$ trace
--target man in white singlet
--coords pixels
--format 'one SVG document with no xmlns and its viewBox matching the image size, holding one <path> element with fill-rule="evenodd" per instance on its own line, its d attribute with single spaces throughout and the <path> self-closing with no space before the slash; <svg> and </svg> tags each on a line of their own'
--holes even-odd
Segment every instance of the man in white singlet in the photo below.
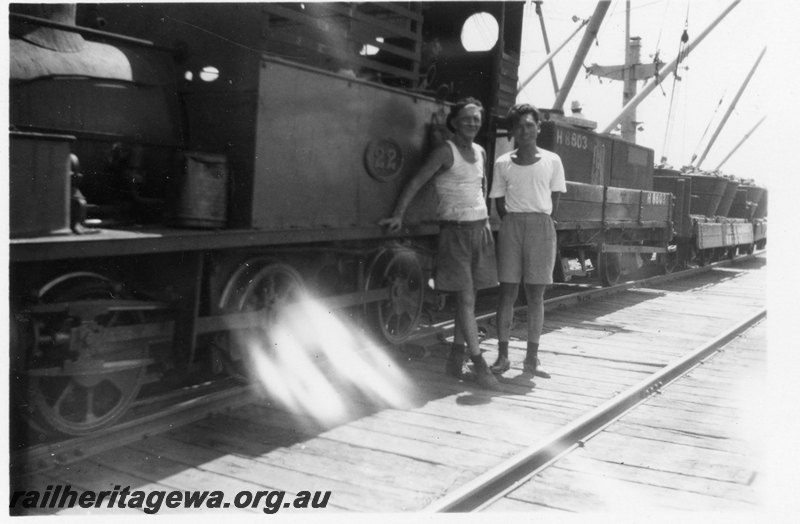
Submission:
<svg viewBox="0 0 800 524">
<path fill-rule="evenodd" d="M 437 213 L 440 225 L 435 283 L 437 289 L 454 293 L 456 300 L 456 316 L 454 340 L 446 366 L 446 373 L 457 378 L 463 378 L 464 351 L 468 348 L 478 384 L 487 388 L 495 387 L 498 383 L 480 352 L 477 324 L 474 311 L 477 290 L 497 286 L 497 275 L 494 240 L 488 222 L 488 211 L 485 199 L 485 177 L 486 153 L 474 140 L 482 124 L 483 108 L 478 100 L 470 98 L 460 101 L 453 107 L 447 119 L 447 126 L 454 134 L 452 139 L 437 147 L 402 192 L 392 217 L 379 221 L 391 232 L 400 231 L 404 213 L 418 191 L 433 177 L 439 198 Z"/>
</svg>

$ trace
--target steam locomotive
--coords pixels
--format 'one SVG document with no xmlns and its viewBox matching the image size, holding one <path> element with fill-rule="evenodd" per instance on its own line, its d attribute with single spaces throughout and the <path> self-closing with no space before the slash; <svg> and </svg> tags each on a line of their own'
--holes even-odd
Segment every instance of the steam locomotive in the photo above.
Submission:
<svg viewBox="0 0 800 524">
<path fill-rule="evenodd" d="M 523 2 L 264 3 L 12 5 L 10 17 L 10 309 L 12 402 L 31 425 L 43 431 L 69 435 L 87 435 L 119 420 L 146 385 L 183 383 L 205 373 L 236 373 L 244 359 L 234 333 L 262 329 L 272 315 L 309 290 L 324 307 L 355 312 L 390 343 L 402 343 L 417 327 L 424 308 L 439 302 L 435 289 L 436 193 L 427 186 L 408 211 L 406 230 L 388 236 L 376 223 L 390 214 L 402 188 L 434 145 L 448 136 L 444 121 L 450 103 L 464 96 L 479 97 L 487 111 L 480 141 L 494 158 L 511 147 L 503 116 L 515 101 L 522 26 Z M 556 112 L 545 112 L 540 145 L 561 154 L 569 183 L 556 215 L 560 257 L 554 272 L 561 281 L 579 273 L 599 273 L 606 284 L 615 283 L 629 263 L 655 259 L 669 267 L 693 238 L 676 236 L 681 198 L 692 195 L 685 185 L 655 185 L 652 150 L 592 132 Z M 466 36 L 476 24 L 485 43 L 475 49 Z"/>
</svg>

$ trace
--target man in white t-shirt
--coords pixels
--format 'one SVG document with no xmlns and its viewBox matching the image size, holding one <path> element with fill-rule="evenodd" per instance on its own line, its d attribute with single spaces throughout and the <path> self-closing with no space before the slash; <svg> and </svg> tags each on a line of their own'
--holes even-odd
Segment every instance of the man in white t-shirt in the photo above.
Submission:
<svg viewBox="0 0 800 524">
<path fill-rule="evenodd" d="M 526 358 L 523 363 L 523 372 L 546 378 L 551 376 L 539 368 L 538 349 L 544 318 L 544 293 L 546 286 L 553 283 L 552 276 L 556 255 L 556 236 L 555 225 L 551 215 L 557 208 L 560 193 L 567 192 L 563 166 L 560 157 L 552 152 L 538 148 L 536 141 L 539 131 L 540 114 L 536 108 L 528 104 L 517 104 L 509 110 L 507 121 L 516 149 L 499 157 L 495 162 L 493 186 L 489 196 L 495 199 L 498 213 L 503 220 L 498 237 L 498 271 L 500 290 L 497 318 L 499 347 L 497 360 L 491 367 L 492 371 L 499 374 L 509 370 L 508 345 L 513 308 L 518 293 L 519 283 L 523 281 L 528 305 L 527 312 L 528 337 Z"/>
</svg>

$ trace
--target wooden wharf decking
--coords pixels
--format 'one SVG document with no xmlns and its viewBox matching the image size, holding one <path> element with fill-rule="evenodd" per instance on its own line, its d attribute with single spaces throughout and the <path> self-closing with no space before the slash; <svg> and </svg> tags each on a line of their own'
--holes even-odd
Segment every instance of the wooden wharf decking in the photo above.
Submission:
<svg viewBox="0 0 800 524">
<path fill-rule="evenodd" d="M 584 444 L 486 508 L 487 511 L 621 511 L 625 512 L 675 510 L 740 512 L 764 509 L 764 447 L 768 430 L 764 413 L 766 393 L 766 319 L 750 329 L 704 363 L 613 423 Z"/>
<path fill-rule="evenodd" d="M 224 490 L 227 501 L 241 490 L 283 490 L 289 494 L 317 490 L 331 491 L 327 510 L 302 509 L 312 514 L 327 511 L 401 512 L 422 510 L 433 501 L 545 437 L 766 306 L 766 261 L 762 258 L 654 287 L 631 289 L 610 297 L 547 312 L 540 353 L 543 367 L 553 375 L 549 380 L 520 375 L 525 345 L 524 314 L 518 315 L 510 346 L 512 369 L 504 374 L 499 391 L 486 391 L 469 382 L 459 382 L 443 374 L 447 345 L 437 344 L 424 349 L 406 347 L 399 364 L 412 381 L 403 407 L 387 408 L 361 394 L 350 398 L 352 409 L 346 420 L 324 424 L 308 416 L 293 414 L 267 400 L 211 416 L 205 419 L 63 467 L 12 480 L 12 489 L 44 489 L 46 485 L 69 484 L 76 490 L 111 490 L 115 485 L 130 486 L 132 490 Z M 715 395 L 724 394 L 724 388 L 695 374 L 696 386 Z M 496 341 L 492 332 L 482 344 L 487 360 L 494 360 Z M 544 504 L 514 501 L 507 504 L 541 510 Z M 160 513 L 191 512 L 207 515 L 209 510 L 162 509 Z M 721 369 L 713 380 L 724 378 L 732 383 L 739 378 Z M 552 482 L 569 484 L 570 470 Z M 103 508 L 94 511 L 132 513 L 136 511 Z M 636 437 L 623 432 L 615 434 L 618 441 Z M 74 508 L 61 513 L 82 513 L 90 510 Z M 696 432 L 702 432 L 701 420 L 694 423 Z"/>
</svg>

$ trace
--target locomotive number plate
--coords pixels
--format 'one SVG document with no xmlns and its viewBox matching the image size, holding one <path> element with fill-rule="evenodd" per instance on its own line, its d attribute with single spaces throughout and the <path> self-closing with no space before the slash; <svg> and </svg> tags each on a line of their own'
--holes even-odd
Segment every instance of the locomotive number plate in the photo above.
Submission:
<svg viewBox="0 0 800 524">
<path fill-rule="evenodd" d="M 401 147 L 394 140 L 388 139 L 373 139 L 367 146 L 365 153 L 365 166 L 369 175 L 375 179 L 382 182 L 390 180 L 400 173 L 403 163 L 403 153 Z"/>
</svg>

